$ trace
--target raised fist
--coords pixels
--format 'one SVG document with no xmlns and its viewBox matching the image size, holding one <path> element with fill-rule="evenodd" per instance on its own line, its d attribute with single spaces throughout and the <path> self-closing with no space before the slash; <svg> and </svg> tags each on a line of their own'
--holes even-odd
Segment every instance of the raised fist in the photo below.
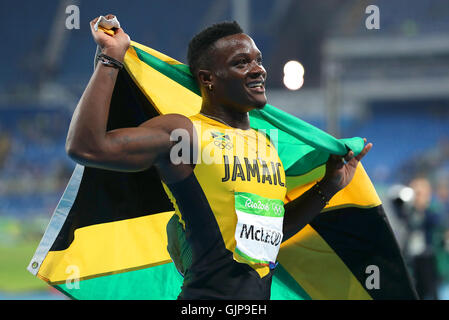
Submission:
<svg viewBox="0 0 449 320">
<path fill-rule="evenodd" d="M 110 35 L 99 29 L 95 32 L 94 25 L 99 20 L 99 16 L 90 22 L 91 31 L 95 42 L 102 48 L 102 52 L 112 57 L 117 60 L 122 61 L 130 43 L 130 37 L 124 32 L 122 28 L 114 29 L 114 35 Z M 105 16 L 108 20 L 114 18 L 115 15 L 109 14 Z"/>
</svg>

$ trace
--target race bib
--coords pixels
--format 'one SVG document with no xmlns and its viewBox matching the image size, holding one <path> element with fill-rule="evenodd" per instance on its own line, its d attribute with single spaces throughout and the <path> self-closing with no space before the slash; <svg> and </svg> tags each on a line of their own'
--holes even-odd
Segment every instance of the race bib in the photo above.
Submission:
<svg viewBox="0 0 449 320">
<path fill-rule="evenodd" d="M 283 235 L 283 227 L 284 205 L 282 200 L 265 198 L 255 194 L 242 192 L 235 192 L 235 209 L 238 219 L 235 233 L 236 245 L 235 253 L 237 254 L 240 261 L 252 264 L 267 265 L 276 261 Z"/>
</svg>

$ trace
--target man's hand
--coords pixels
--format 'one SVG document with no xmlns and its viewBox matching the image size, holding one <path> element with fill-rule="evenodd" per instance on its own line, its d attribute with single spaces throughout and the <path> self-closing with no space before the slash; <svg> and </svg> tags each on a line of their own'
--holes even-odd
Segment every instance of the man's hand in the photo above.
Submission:
<svg viewBox="0 0 449 320">
<path fill-rule="evenodd" d="M 102 52 L 107 55 L 119 61 L 123 62 L 124 57 L 130 43 L 130 37 L 124 32 L 122 28 L 115 29 L 115 34 L 112 36 L 103 32 L 102 30 L 95 31 L 94 26 L 98 20 L 99 16 L 90 22 L 91 31 L 94 39 L 97 44 L 102 48 Z M 104 16 L 108 19 L 114 18 L 114 15 L 110 14 Z"/>
<path fill-rule="evenodd" d="M 328 160 L 326 164 L 326 171 L 325 175 L 320 184 L 329 197 L 331 197 L 336 193 L 348 185 L 351 181 L 355 173 L 358 164 L 363 157 L 369 152 L 372 147 L 372 143 L 367 143 L 364 147 L 358 156 L 354 157 L 354 151 L 349 151 L 345 156 L 331 155 Z M 365 144 L 367 141 L 364 137 Z"/>
</svg>

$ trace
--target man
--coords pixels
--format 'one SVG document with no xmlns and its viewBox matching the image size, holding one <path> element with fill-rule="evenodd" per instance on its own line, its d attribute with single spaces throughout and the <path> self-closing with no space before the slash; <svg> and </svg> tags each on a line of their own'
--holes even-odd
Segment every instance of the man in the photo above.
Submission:
<svg viewBox="0 0 449 320">
<path fill-rule="evenodd" d="M 435 236 L 441 223 L 441 217 L 431 208 L 432 188 L 430 181 L 424 177 L 416 177 L 408 184 L 414 190 L 414 197 L 412 206 L 406 211 L 405 215 L 401 217 L 404 221 L 407 231 L 407 238 L 405 250 L 406 257 L 409 261 L 415 281 L 417 291 L 420 298 L 427 300 L 438 300 L 438 292 L 439 278 L 435 251 Z"/>
<path fill-rule="evenodd" d="M 169 114 L 155 117 L 134 128 L 125 128 L 107 131 L 106 127 L 111 98 L 118 71 L 130 42 L 128 35 L 120 27 L 112 37 L 93 28 L 98 18 L 90 22 L 94 41 L 102 48 L 103 55 L 73 115 L 68 134 L 66 148 L 69 155 L 83 165 L 117 171 L 140 171 L 155 166 L 165 189 L 175 208 L 175 215 L 167 227 L 170 253 L 178 269 L 185 277 L 179 299 L 269 299 L 272 273 L 276 264 L 276 257 L 281 241 L 293 236 L 314 218 L 334 195 L 351 181 L 358 163 L 373 145 L 368 143 L 356 158 L 351 150 L 344 156 L 331 156 L 326 165 L 326 174 L 320 182 L 300 197 L 284 206 L 283 202 L 286 191 L 284 170 L 272 142 L 250 128 L 248 112 L 256 108 L 263 108 L 267 101 L 265 93 L 266 72 L 262 65 L 262 56 L 254 42 L 235 22 L 216 24 L 204 30 L 192 39 L 189 45 L 188 60 L 191 71 L 198 83 L 202 96 L 201 113 L 189 118 L 179 114 Z M 188 141 L 188 147 L 179 149 L 179 145 Z M 186 133 L 180 140 L 175 133 Z"/>
</svg>

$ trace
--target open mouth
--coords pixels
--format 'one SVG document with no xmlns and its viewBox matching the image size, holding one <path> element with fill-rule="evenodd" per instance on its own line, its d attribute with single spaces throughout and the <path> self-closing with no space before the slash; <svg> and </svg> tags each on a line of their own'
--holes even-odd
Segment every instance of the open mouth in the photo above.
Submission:
<svg viewBox="0 0 449 320">
<path fill-rule="evenodd" d="M 246 83 L 246 86 L 253 91 L 260 92 L 265 92 L 264 84 L 265 84 L 263 80 L 256 80 L 258 81 L 253 81 Z"/>
</svg>

